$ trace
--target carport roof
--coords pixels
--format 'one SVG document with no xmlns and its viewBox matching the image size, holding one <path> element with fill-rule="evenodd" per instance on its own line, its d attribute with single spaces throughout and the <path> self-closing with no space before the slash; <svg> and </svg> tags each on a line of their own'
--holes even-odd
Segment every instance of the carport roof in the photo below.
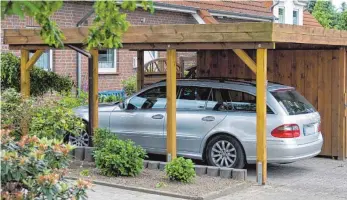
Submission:
<svg viewBox="0 0 347 200">
<path fill-rule="evenodd" d="M 123 36 L 123 48 L 127 49 L 158 50 L 163 50 L 171 48 L 179 50 L 218 49 L 249 49 L 266 48 L 271 49 L 275 48 L 288 49 L 321 48 L 337 48 L 341 46 L 347 46 L 347 31 L 334 30 L 315 27 L 309 27 L 293 25 L 276 24 L 267 22 L 246 22 L 242 23 L 218 24 L 205 24 L 183 25 L 179 24 L 169 25 L 161 25 L 131 26 Z M 4 43 L 9 44 L 11 49 L 18 49 L 22 48 L 31 49 L 40 49 L 49 48 L 42 40 L 38 29 L 4 29 Z M 63 28 L 62 30 L 66 38 L 63 44 L 77 45 L 82 46 L 88 34 L 88 27 L 76 27 L 74 28 Z"/>
</svg>

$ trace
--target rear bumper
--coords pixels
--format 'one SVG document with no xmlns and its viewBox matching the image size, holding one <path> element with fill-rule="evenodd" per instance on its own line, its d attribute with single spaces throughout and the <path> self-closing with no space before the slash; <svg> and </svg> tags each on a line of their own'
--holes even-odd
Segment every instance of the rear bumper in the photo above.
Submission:
<svg viewBox="0 0 347 200">
<path fill-rule="evenodd" d="M 268 145 L 268 162 L 271 163 L 282 163 L 293 162 L 304 159 L 311 158 L 318 155 L 321 151 L 323 143 L 323 138 L 321 134 L 322 133 L 318 133 L 320 134 L 317 140 L 313 142 L 305 144 L 300 145 L 294 144 L 272 145 Z"/>
<path fill-rule="evenodd" d="M 294 162 L 300 160 L 314 157 L 318 155 L 321 151 L 323 143 L 323 138 L 320 132 L 317 140 L 313 142 L 301 145 L 290 143 L 275 144 L 275 143 L 268 142 L 267 149 L 267 158 L 268 163 L 287 163 Z M 252 157 L 254 156 L 248 157 L 247 155 L 247 161 L 250 165 L 251 164 L 255 163 L 256 159 L 256 156 Z"/>
</svg>

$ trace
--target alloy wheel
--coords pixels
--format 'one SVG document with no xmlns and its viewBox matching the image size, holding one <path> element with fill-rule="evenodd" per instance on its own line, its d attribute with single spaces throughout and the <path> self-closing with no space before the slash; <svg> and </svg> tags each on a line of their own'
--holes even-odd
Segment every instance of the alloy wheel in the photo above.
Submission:
<svg viewBox="0 0 347 200">
<path fill-rule="evenodd" d="M 90 140 L 90 136 L 88 134 L 85 130 L 83 130 L 80 135 L 76 135 L 70 134 L 69 137 L 69 142 L 73 145 L 81 147 L 88 147 L 89 145 Z"/>
<path fill-rule="evenodd" d="M 214 164 L 219 167 L 232 167 L 235 162 L 237 158 L 237 154 L 236 149 L 232 143 L 228 141 L 224 140 L 219 140 L 221 141 L 217 141 L 212 147 L 211 155 L 210 155 Z"/>
</svg>

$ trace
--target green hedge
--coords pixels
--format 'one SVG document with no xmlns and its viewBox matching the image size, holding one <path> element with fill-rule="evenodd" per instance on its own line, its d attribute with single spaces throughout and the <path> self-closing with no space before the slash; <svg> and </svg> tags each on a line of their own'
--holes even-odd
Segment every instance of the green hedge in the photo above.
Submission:
<svg viewBox="0 0 347 200">
<path fill-rule="evenodd" d="M 42 69 L 34 66 L 30 72 L 30 76 L 31 86 L 30 91 L 32 96 L 41 96 L 48 92 L 56 91 L 60 93 L 65 93 L 70 91 L 73 85 L 73 84 L 70 78 L 61 76 L 53 72 L 49 72 Z M 20 90 L 20 59 L 11 53 L 1 53 L 1 91 L 3 91 L 10 88 L 14 88 L 18 93 Z"/>
</svg>

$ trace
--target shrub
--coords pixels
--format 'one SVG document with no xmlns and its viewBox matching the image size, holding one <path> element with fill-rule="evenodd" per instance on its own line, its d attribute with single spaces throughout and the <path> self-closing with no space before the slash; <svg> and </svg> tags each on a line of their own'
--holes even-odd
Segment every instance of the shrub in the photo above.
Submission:
<svg viewBox="0 0 347 200">
<path fill-rule="evenodd" d="M 33 98 L 22 101 L 21 95 L 13 89 L 9 89 L 3 92 L 1 102 L 0 101 L 2 115 L 1 120 L 1 126 L 4 128 L 10 128 L 17 134 L 21 132 L 21 127 L 22 119 L 25 119 L 29 126 L 29 134 L 38 136 L 39 137 L 56 138 L 60 139 L 64 138 L 67 133 L 75 134 L 79 134 L 81 130 L 85 128 L 82 119 L 75 116 L 71 108 L 67 108 L 62 104 L 58 103 L 57 101 L 49 100 L 41 102 Z"/>
<path fill-rule="evenodd" d="M 165 169 L 166 173 L 170 180 L 174 180 L 179 181 L 184 183 L 188 183 L 191 182 L 196 175 L 194 168 L 194 165 L 191 159 L 184 159 L 183 157 L 179 157 L 179 158 L 174 159 L 169 163 L 166 165 Z"/>
<path fill-rule="evenodd" d="M 85 105 L 88 103 L 88 93 L 84 92 L 85 91 L 80 91 L 80 95 L 78 97 L 72 96 L 72 95 L 68 93 L 64 94 L 61 95 L 61 99 L 58 102 L 60 105 L 66 108 L 71 108 L 69 109 L 75 108 L 80 106 Z"/>
<path fill-rule="evenodd" d="M 69 162 L 69 151 L 73 148 L 68 144 L 62 144 L 61 141 L 56 140 L 40 139 L 35 136 L 22 136 L 20 140 L 16 140 L 11 134 L 11 131 L 7 130 L 1 130 L 1 189 L 1 199 L 86 199 L 86 189 L 92 186 L 90 182 L 82 180 L 78 180 L 76 184 L 72 185 L 64 179 Z"/>
<path fill-rule="evenodd" d="M 146 156 L 145 150 L 139 146 L 135 146 L 133 141 L 128 140 L 126 141 L 113 138 L 106 140 L 102 148 L 97 148 L 94 154 L 96 166 L 100 170 L 102 175 L 109 176 L 136 176 L 142 171 L 143 167 L 143 160 Z"/>
<path fill-rule="evenodd" d="M 133 94 L 136 93 L 137 89 L 137 81 L 136 76 L 132 76 L 127 79 L 122 81 L 122 82 L 124 89 L 124 90 L 128 97 L 129 96 Z"/>
<path fill-rule="evenodd" d="M 102 148 L 107 140 L 111 139 L 115 139 L 117 138 L 115 134 L 111 133 L 108 129 L 103 129 L 99 128 L 94 131 L 93 139 L 93 143 L 94 147 L 98 149 Z"/>
<path fill-rule="evenodd" d="M 53 72 L 49 72 L 34 66 L 30 72 L 31 85 L 30 91 L 32 96 L 41 96 L 45 94 L 50 91 L 56 91 L 60 93 L 66 92 L 70 91 L 73 85 L 72 81 L 67 77 L 60 76 Z M 1 53 L 1 89 L 2 91 L 10 88 L 14 88 L 18 93 L 20 90 L 20 59 L 11 53 Z"/>
</svg>

